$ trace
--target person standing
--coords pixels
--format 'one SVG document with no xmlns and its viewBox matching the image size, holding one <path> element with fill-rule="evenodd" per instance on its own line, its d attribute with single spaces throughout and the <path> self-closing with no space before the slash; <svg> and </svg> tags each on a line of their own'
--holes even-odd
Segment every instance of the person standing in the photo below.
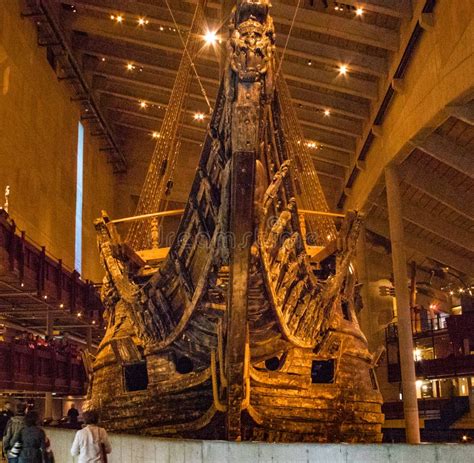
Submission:
<svg viewBox="0 0 474 463">
<path fill-rule="evenodd" d="M 16 414 L 7 423 L 3 437 L 3 447 L 4 451 L 7 455 L 8 463 L 18 463 L 18 453 L 19 447 L 17 442 L 15 439 L 20 431 L 24 428 L 25 424 L 25 411 L 26 407 L 25 403 L 18 403 L 16 406 Z M 13 449 L 15 445 L 16 449 Z M 12 450 L 14 451 L 12 454 Z"/>
<path fill-rule="evenodd" d="M 92 411 L 87 411 L 83 415 L 86 426 L 77 432 L 71 448 L 71 456 L 79 456 L 78 463 L 107 463 L 107 454 L 110 454 L 112 450 L 108 436 L 105 429 L 97 425 L 98 421 L 98 416 L 96 412 Z"/>
<path fill-rule="evenodd" d="M 20 441 L 22 445 L 18 460 L 18 463 L 43 463 L 46 452 L 46 438 L 44 430 L 37 425 L 39 417 L 37 411 L 31 410 L 25 416 L 25 427 L 18 432 L 14 438 L 15 442 Z"/>
<path fill-rule="evenodd" d="M 73 425 L 77 425 L 78 421 L 79 413 L 74 404 L 72 404 L 70 409 L 68 411 L 67 415 L 69 423 Z"/>
<path fill-rule="evenodd" d="M 0 410 L 0 434 L 3 440 L 3 437 L 8 421 L 12 418 L 14 414 L 11 409 L 11 404 L 10 402 L 6 402 L 3 408 L 1 412 Z M 5 457 L 5 455 L 2 446 L 2 456 Z"/>
</svg>

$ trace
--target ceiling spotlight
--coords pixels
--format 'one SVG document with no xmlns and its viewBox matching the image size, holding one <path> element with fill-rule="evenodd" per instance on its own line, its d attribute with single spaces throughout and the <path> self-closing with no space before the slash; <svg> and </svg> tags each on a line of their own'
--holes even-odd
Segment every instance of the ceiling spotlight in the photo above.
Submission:
<svg viewBox="0 0 474 463">
<path fill-rule="evenodd" d="M 95 319 L 94 321 L 93 319 L 92 324 L 95 325 L 96 323 Z"/>
<path fill-rule="evenodd" d="M 101 59 L 102 62 L 105 62 L 106 60 L 105 56 L 104 58 L 103 56 Z"/>
<path fill-rule="evenodd" d="M 123 21 L 123 16 L 119 15 L 115 17 L 116 22 L 118 23 L 122 23 Z"/>
<path fill-rule="evenodd" d="M 164 31 L 164 27 L 162 26 L 161 25 L 159 29 L 161 30 L 159 31 Z"/>
<path fill-rule="evenodd" d="M 138 23 L 141 27 L 142 26 L 149 24 L 149 20 L 148 20 L 144 18 L 140 18 L 138 19 Z"/>
<path fill-rule="evenodd" d="M 327 110 L 324 110 L 324 114 L 326 117 L 330 116 L 331 113 L 329 109 L 325 109 Z"/>
<path fill-rule="evenodd" d="M 126 65 L 128 71 L 134 70 L 135 68 L 135 67 L 132 63 L 128 63 L 127 66 Z"/>
<path fill-rule="evenodd" d="M 80 312 L 78 312 L 77 315 L 78 318 L 81 318 L 82 317 L 82 313 Z"/>
<path fill-rule="evenodd" d="M 205 117 L 203 113 L 195 113 L 193 117 L 194 117 L 194 120 L 199 121 L 200 121 L 204 120 Z"/>
<path fill-rule="evenodd" d="M 363 8 L 360 8 L 360 7 L 356 9 L 356 15 L 358 16 L 362 16 L 364 12 Z"/>
<path fill-rule="evenodd" d="M 62 302 L 59 306 L 60 308 L 64 308 L 64 304 Z"/>
<path fill-rule="evenodd" d="M 340 65 L 339 68 L 339 73 L 343 75 L 346 75 L 348 71 L 348 69 L 346 65 Z"/>
<path fill-rule="evenodd" d="M 148 105 L 147 105 L 146 101 L 142 100 L 141 99 L 140 103 L 139 103 L 141 108 L 143 109 L 147 108 Z"/>
<path fill-rule="evenodd" d="M 160 136 L 159 132 L 155 131 L 152 134 L 152 138 L 157 139 L 160 137 Z"/>
<path fill-rule="evenodd" d="M 308 66 L 311 66 L 312 65 L 312 61 L 310 60 L 307 61 Z"/>
<path fill-rule="evenodd" d="M 204 35 L 204 39 L 206 43 L 210 45 L 214 45 L 216 43 L 217 39 L 217 37 L 216 32 L 212 31 L 206 31 L 208 32 Z"/>
</svg>

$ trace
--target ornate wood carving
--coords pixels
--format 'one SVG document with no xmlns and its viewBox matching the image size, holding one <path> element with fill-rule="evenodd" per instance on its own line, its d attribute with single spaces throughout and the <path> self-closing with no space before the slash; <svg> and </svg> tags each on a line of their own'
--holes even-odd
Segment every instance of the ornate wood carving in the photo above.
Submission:
<svg viewBox="0 0 474 463">
<path fill-rule="evenodd" d="M 93 378 L 88 406 L 100 410 L 103 424 L 112 430 L 187 437 L 278 441 L 369 442 L 381 440 L 381 395 L 369 377 L 373 361 L 357 322 L 353 304 L 355 278 L 350 265 L 361 220 L 356 214 L 349 215 L 339 232 L 329 218 L 309 223 L 307 231 L 302 225 L 297 206 L 312 203 L 310 198 L 300 196 L 312 188 L 322 208 L 325 203 L 314 171 L 294 134 L 288 132 L 295 122 L 286 104 L 285 87 L 281 82 L 275 86 L 274 33 L 267 0 L 239 0 L 232 16 L 226 70 L 189 198 L 174 244 L 151 278 L 136 270 L 139 261 L 127 252 L 106 215 L 96 223 L 100 251 L 106 274 L 102 296 L 108 312 L 108 328 L 92 366 Z M 117 358 L 117 346 L 136 346 L 134 353 L 137 363 L 146 362 L 147 387 L 133 391 L 124 379 L 124 362 Z M 308 252 L 307 232 L 317 234 L 312 241 L 326 245 L 315 252 Z M 300 194 L 297 182 L 304 183 Z M 156 243 L 156 228 L 151 242 Z"/>
</svg>

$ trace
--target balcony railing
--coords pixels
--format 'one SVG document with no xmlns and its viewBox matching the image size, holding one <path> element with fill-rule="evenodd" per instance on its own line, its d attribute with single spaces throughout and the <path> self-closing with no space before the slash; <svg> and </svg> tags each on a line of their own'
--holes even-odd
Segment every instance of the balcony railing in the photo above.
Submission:
<svg viewBox="0 0 474 463">
<path fill-rule="evenodd" d="M 48 347 L 41 347 L 31 348 L 26 345 L 0 342 L 0 389 L 42 392 L 54 392 L 59 394 L 76 395 L 83 395 L 85 391 L 86 376 L 81 359 L 75 354 L 69 353 L 65 354 Z"/>
</svg>

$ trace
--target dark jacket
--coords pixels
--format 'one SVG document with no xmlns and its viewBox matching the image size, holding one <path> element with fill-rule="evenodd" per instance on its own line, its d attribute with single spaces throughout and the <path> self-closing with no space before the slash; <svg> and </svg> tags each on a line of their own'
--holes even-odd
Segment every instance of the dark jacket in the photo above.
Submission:
<svg viewBox="0 0 474 463">
<path fill-rule="evenodd" d="M 6 426 L 8 422 L 13 416 L 13 412 L 12 411 L 3 409 L 0 413 L 0 433 L 2 437 L 6 428 Z"/>
<path fill-rule="evenodd" d="M 3 447 L 5 452 L 12 448 L 16 441 L 16 434 L 22 430 L 25 425 L 24 420 L 24 416 L 14 416 L 8 421 L 3 437 Z"/>
<path fill-rule="evenodd" d="M 43 463 L 43 455 L 46 449 L 46 441 L 45 432 L 39 426 L 29 426 L 23 428 L 17 435 L 17 440 L 22 441 L 22 448 L 20 453 L 18 463 Z"/>
</svg>

